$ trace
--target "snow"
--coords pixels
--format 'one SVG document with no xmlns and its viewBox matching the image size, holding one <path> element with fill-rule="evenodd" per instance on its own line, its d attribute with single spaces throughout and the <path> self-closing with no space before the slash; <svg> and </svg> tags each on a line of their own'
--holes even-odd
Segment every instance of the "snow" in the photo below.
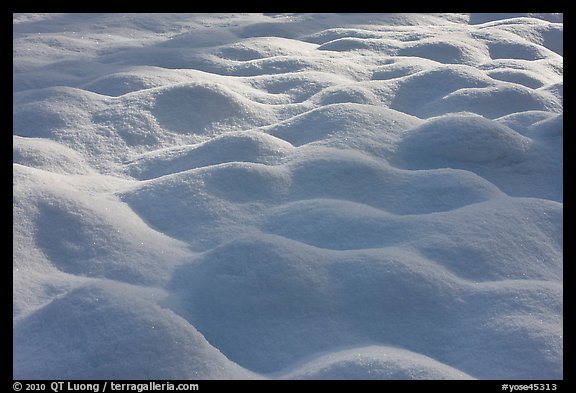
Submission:
<svg viewBox="0 0 576 393">
<path fill-rule="evenodd" d="M 13 14 L 13 366 L 15 379 L 466 379 L 549 380 L 563 379 L 563 15 L 553 14 Z"/>
<path fill-rule="evenodd" d="M 474 379 L 470 376 L 442 364 L 438 364 L 432 359 L 419 354 L 397 348 L 381 346 L 368 346 L 359 348 L 337 351 L 333 352 L 313 360 L 302 369 L 298 369 L 282 376 L 283 379 L 342 380 L 350 379 L 355 380 L 376 380 L 380 379 L 407 380 L 421 379 L 428 380 L 447 380 Z"/>
</svg>

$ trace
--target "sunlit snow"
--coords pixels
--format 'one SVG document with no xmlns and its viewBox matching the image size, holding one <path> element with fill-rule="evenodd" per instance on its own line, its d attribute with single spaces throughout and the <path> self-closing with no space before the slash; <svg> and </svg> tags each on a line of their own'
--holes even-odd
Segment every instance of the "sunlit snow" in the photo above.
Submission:
<svg viewBox="0 0 576 393">
<path fill-rule="evenodd" d="M 563 379 L 563 14 L 13 14 L 13 378 L 24 379 Z"/>
</svg>

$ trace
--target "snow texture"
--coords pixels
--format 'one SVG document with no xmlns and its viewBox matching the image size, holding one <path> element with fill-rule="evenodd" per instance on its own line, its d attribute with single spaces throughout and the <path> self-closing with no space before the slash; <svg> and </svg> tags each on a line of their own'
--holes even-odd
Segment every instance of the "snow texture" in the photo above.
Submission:
<svg viewBox="0 0 576 393">
<path fill-rule="evenodd" d="M 542 380 L 563 379 L 563 14 L 13 14 L 13 378 L 20 379 L 478 379 Z"/>
</svg>

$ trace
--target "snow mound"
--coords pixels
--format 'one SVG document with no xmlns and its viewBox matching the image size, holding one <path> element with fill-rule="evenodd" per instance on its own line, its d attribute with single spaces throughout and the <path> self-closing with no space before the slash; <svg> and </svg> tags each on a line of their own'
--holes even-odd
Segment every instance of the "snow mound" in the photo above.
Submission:
<svg viewBox="0 0 576 393">
<path fill-rule="evenodd" d="M 454 40 L 448 37 L 442 37 L 441 39 L 437 38 L 433 38 L 423 39 L 413 43 L 398 51 L 398 55 L 403 56 L 419 57 L 435 61 L 446 64 L 476 64 L 484 62 L 488 56 L 488 51 L 483 47 L 470 45 L 458 40 Z"/>
<path fill-rule="evenodd" d="M 262 373 L 270 373 L 330 348 L 335 341 L 353 347 L 369 340 L 384 342 L 429 356 L 447 365 L 458 364 L 458 369 L 478 378 L 485 378 L 491 374 L 501 378 L 505 373 L 491 371 L 487 357 L 490 352 L 503 361 L 521 357 L 505 374 L 528 377 L 538 370 L 555 379 L 560 375 L 558 359 L 537 349 L 548 341 L 552 353 L 558 353 L 562 332 L 555 323 L 543 324 L 533 323 L 549 313 L 551 320 L 556 321 L 561 312 L 561 286 L 552 281 L 519 279 L 479 284 L 461 279 L 428 259 L 405 248 L 391 247 L 383 250 L 329 251 L 304 245 L 275 236 L 255 234 L 222 245 L 204 254 L 195 262 L 182 266 L 170 287 L 174 297 L 170 302 L 176 310 L 188 320 L 230 359 L 243 366 Z M 508 318 L 520 304 L 524 304 L 527 317 L 515 321 Z M 522 343 L 527 337 L 534 337 L 534 347 L 508 346 L 505 343 Z M 477 336 L 496 338 L 488 347 L 478 345 Z M 458 340 L 450 336 L 450 327 L 456 325 L 463 334 Z M 511 322 L 515 336 L 498 327 Z M 463 362 L 463 352 L 476 354 Z M 506 295 L 506 301 L 497 300 Z"/>
<path fill-rule="evenodd" d="M 456 209 L 467 204 L 482 201 L 498 195 L 499 191 L 491 184 L 472 174 L 448 170 L 433 171 L 426 173 L 396 171 L 390 167 L 364 155 L 340 152 L 336 150 L 320 150 L 323 152 L 315 157 L 311 154 L 300 162 L 292 165 L 292 195 L 297 199 L 312 199 L 316 198 L 337 199 L 361 203 L 398 214 L 417 214 Z M 434 196 L 423 202 L 419 195 L 427 190 Z"/>
<path fill-rule="evenodd" d="M 260 132 L 245 131 L 243 132 L 229 132 L 219 137 L 211 139 L 204 143 L 198 145 L 175 149 L 169 149 L 151 152 L 143 155 L 128 165 L 129 172 L 138 179 L 150 179 L 191 169 L 231 162 L 251 162 L 271 165 L 280 163 L 289 153 L 294 146 L 282 140 Z"/>
<path fill-rule="evenodd" d="M 282 376 L 283 379 L 342 380 L 412 380 L 416 379 L 435 380 L 447 380 L 475 379 L 468 375 L 429 358 L 412 352 L 397 348 L 378 346 L 368 346 L 344 350 L 327 354 L 307 363 L 300 369 L 295 370 Z"/>
<path fill-rule="evenodd" d="M 265 231 L 318 247 L 328 249 L 360 249 L 381 247 L 394 244 L 402 241 L 404 232 L 408 230 L 400 218 L 373 207 L 363 204 L 340 200 L 320 199 L 306 199 L 271 209 L 267 218 L 262 227 Z"/>
<path fill-rule="evenodd" d="M 109 282 L 100 282 L 86 285 L 55 299 L 32 315 L 17 322 L 15 327 L 14 344 L 20 350 L 14 352 L 14 379 L 105 379 L 109 378 L 138 380 L 159 379 L 250 379 L 256 376 L 231 362 L 216 349 L 212 347 L 198 331 L 172 312 L 156 304 L 161 293 Z"/>
<path fill-rule="evenodd" d="M 514 70 L 513 69 L 509 70 L 505 69 L 503 70 L 496 70 L 488 72 L 489 76 L 495 79 L 508 82 L 519 84 L 529 88 L 536 89 L 543 86 L 544 82 L 540 80 L 540 76 L 530 72 Z"/>
<path fill-rule="evenodd" d="M 422 125 L 412 130 L 401 142 L 398 154 L 405 160 L 411 163 L 411 167 L 424 168 L 458 167 L 459 163 L 483 163 L 487 165 L 509 165 L 524 159 L 530 147 L 531 140 L 504 126 L 477 115 L 463 115 L 450 115 L 431 119 Z"/>
<path fill-rule="evenodd" d="M 470 88 L 478 88 L 490 85 L 490 80 L 471 68 L 464 66 L 442 66 L 412 74 L 401 81 L 395 92 L 395 95 L 391 104 L 391 108 L 417 116 L 427 115 L 426 107 L 429 103 L 455 92 Z"/>
<path fill-rule="evenodd" d="M 561 113 L 562 109 L 562 105 L 558 99 L 551 94 L 537 90 L 535 91 L 520 85 L 513 85 L 511 86 L 504 86 L 480 88 L 471 88 L 458 90 L 439 99 L 430 102 L 423 109 L 428 116 L 435 116 L 447 113 L 464 111 L 473 112 L 487 118 L 492 119 L 518 112 L 538 110 Z"/>
<path fill-rule="evenodd" d="M 526 24 L 520 27 L 509 25 L 491 24 L 480 30 L 475 36 L 485 42 L 488 47 L 489 54 L 492 59 L 519 59 L 532 61 L 547 58 L 555 58 L 557 54 L 541 44 L 549 39 L 544 38 L 540 32 L 543 26 L 530 26 Z M 557 51 L 558 46 L 562 41 L 561 35 L 556 32 L 554 38 L 560 38 L 560 42 L 556 42 L 553 47 Z M 544 30 L 552 27 L 546 23 Z"/>
<path fill-rule="evenodd" d="M 247 61 L 259 59 L 263 59 L 278 56 L 304 55 L 314 49 L 315 45 L 310 44 L 302 41 L 297 41 L 280 37 L 258 37 L 254 38 L 248 38 L 230 45 L 226 45 L 221 47 L 216 50 L 216 54 L 225 59 L 239 61 Z"/>
<path fill-rule="evenodd" d="M 296 146 L 299 146 L 336 137 L 340 138 L 353 137 L 361 144 L 363 137 L 384 139 L 411 125 L 417 125 L 420 121 L 408 115 L 388 109 L 357 103 L 348 102 L 325 105 L 266 128 L 265 131 Z M 384 130 L 388 132 L 384 135 L 379 131 Z M 367 121 L 372 118 L 372 122 Z"/>
<path fill-rule="evenodd" d="M 551 118 L 546 118 L 531 125 L 530 128 L 531 136 L 535 138 L 536 137 L 547 138 L 552 138 L 563 139 L 563 115 L 559 115 L 550 117 Z"/>
<path fill-rule="evenodd" d="M 291 184 L 290 173 L 281 167 L 272 167 L 261 164 L 232 162 L 164 176 L 150 181 L 141 186 L 122 193 L 121 198 L 150 225 L 168 235 L 188 242 L 198 249 L 212 247 L 229 238 L 241 228 L 248 226 L 258 219 L 258 211 L 263 205 L 276 203 L 287 195 Z M 165 219 L 175 214 L 179 218 L 174 220 Z"/>
<path fill-rule="evenodd" d="M 90 186 L 82 185 L 82 179 L 76 183 L 67 181 L 60 175 L 20 166 L 13 168 L 20 185 L 14 188 L 14 197 L 22 207 L 14 210 L 24 216 L 15 215 L 17 219 L 25 219 L 32 230 L 28 232 L 25 227 L 14 227 L 14 237 L 32 237 L 35 246 L 44 256 L 46 261 L 61 271 L 82 276 L 99 277 L 107 277 L 126 282 L 151 285 L 160 285 L 170 273 L 170 268 L 189 255 L 186 246 L 151 229 L 132 211 L 114 197 L 85 196 L 92 191 Z M 15 268 L 36 268 L 25 260 L 15 260 Z M 96 176 L 90 176 L 88 181 L 106 183 Z"/>
<path fill-rule="evenodd" d="M 318 47 L 318 50 L 339 52 L 343 52 L 359 50 L 366 50 L 387 53 L 395 53 L 398 47 L 386 39 L 361 38 L 349 37 L 340 38 L 324 43 Z"/>
<path fill-rule="evenodd" d="M 427 69 L 428 62 L 425 62 L 420 59 L 410 58 L 409 60 L 395 59 L 389 63 L 378 67 L 373 73 L 372 78 L 374 80 L 386 80 L 405 77 Z"/>
<path fill-rule="evenodd" d="M 541 121 L 548 119 L 554 118 L 563 115 L 560 115 L 544 111 L 525 111 L 527 112 L 522 112 L 504 116 L 495 120 L 502 124 L 503 124 L 519 133 L 523 135 L 530 135 L 530 129 L 532 125 Z"/>
<path fill-rule="evenodd" d="M 35 93 L 25 92 L 16 95 L 13 113 L 13 122 L 17 135 L 25 137 L 39 137 L 52 138 L 57 140 L 66 138 L 66 131 L 70 129 L 87 128 L 91 126 L 91 111 L 103 107 L 102 97 L 94 93 L 67 87 L 54 87 L 33 92 Z"/>
<path fill-rule="evenodd" d="M 329 252 L 275 236 L 262 234 L 253 235 L 224 244 L 202 255 L 198 261 L 181 267 L 172 284 L 172 291 L 178 296 L 177 309 L 230 359 L 247 368 L 261 372 L 272 372 L 288 366 L 300 358 L 328 349 L 336 342 L 351 344 L 370 334 L 386 335 L 399 326 L 408 315 L 402 315 L 396 302 L 402 296 L 402 304 L 424 309 L 434 304 L 433 308 L 438 311 L 444 307 L 439 299 L 449 295 L 442 290 L 445 278 L 431 267 L 419 272 L 408 266 L 415 263 L 424 268 L 423 260 L 402 257 L 397 253 L 391 252 L 385 257 L 363 252 L 357 254 Z M 365 304 L 364 310 L 353 311 L 357 301 Z M 350 324 L 364 327 L 357 329 L 347 329 Z M 378 326 L 380 333 L 366 331 Z M 388 314 L 388 318 L 380 320 L 382 313 Z M 418 305 L 421 299 L 431 299 Z M 247 319 L 247 313 L 256 317 Z"/>
<path fill-rule="evenodd" d="M 117 72 L 100 76 L 83 85 L 82 88 L 100 94 L 114 97 L 118 97 L 130 93 L 165 86 L 171 83 L 176 84 L 189 82 L 189 75 L 158 67 L 142 66 L 133 67 L 127 71 Z"/>
<path fill-rule="evenodd" d="M 445 213 L 432 217 L 423 217 L 411 226 L 421 237 L 422 241 L 418 241 L 414 246 L 426 257 L 439 263 L 452 271 L 456 275 L 472 280 L 493 280 L 508 279 L 512 280 L 533 279 L 548 281 L 562 280 L 562 246 L 561 235 L 563 226 L 561 222 L 561 205 L 555 202 L 533 199 L 507 198 L 499 201 L 492 200 L 478 204 L 470 205 L 451 214 Z M 526 227 L 537 243 L 535 247 L 521 239 L 524 235 L 499 229 L 491 231 L 487 228 L 507 228 L 506 221 L 513 227 Z M 487 212 L 481 219 L 470 219 L 481 211 Z M 497 245 L 490 245 L 495 239 L 499 240 Z M 466 241 L 465 238 L 474 238 L 476 241 Z"/>
<path fill-rule="evenodd" d="M 311 35 L 306 37 L 306 41 L 312 42 L 318 45 L 320 45 L 343 38 L 378 38 L 382 37 L 382 34 L 378 32 L 365 29 L 353 28 L 329 28 L 317 33 Z"/>
<path fill-rule="evenodd" d="M 518 279 L 529 277 L 545 280 L 562 279 L 561 262 L 561 253 L 557 251 L 563 244 L 556 241 L 563 228 L 555 224 L 561 215 L 558 204 L 553 202 L 544 203 L 538 200 L 508 200 L 496 199 L 476 204 L 471 204 L 454 211 L 433 214 L 398 216 L 361 204 L 331 200 L 308 200 L 292 203 L 271 210 L 267 219 L 262 226 L 263 230 L 321 248 L 337 250 L 350 250 L 373 249 L 393 246 L 414 249 L 434 261 L 444 266 L 458 276 L 474 280 L 495 280 L 499 278 Z M 538 248 L 523 242 L 519 234 L 498 231 L 489 236 L 484 235 L 490 227 L 503 228 L 505 221 L 514 226 L 529 227 L 534 239 L 538 239 Z M 481 220 L 473 219 L 477 211 L 490 210 Z M 521 219 L 528 214 L 535 219 L 531 221 Z M 499 238 L 499 245 L 488 245 Z M 473 237 L 475 241 L 466 241 Z"/>
<path fill-rule="evenodd" d="M 296 72 L 270 76 L 271 75 L 255 76 L 251 81 L 251 85 L 258 89 L 273 95 L 276 101 L 270 103 L 279 102 L 288 104 L 293 103 L 301 103 L 307 100 L 324 89 L 330 87 L 344 83 L 350 83 L 351 79 L 341 75 L 329 74 L 325 72 L 311 71 Z"/>
<path fill-rule="evenodd" d="M 482 177 L 510 195 L 543 198 L 562 201 L 562 167 L 558 158 L 562 158 L 562 151 L 556 159 L 550 159 L 551 151 L 556 150 L 563 139 L 554 136 L 562 135 L 562 116 L 539 111 L 530 111 L 522 115 L 506 116 L 497 121 L 490 120 L 481 116 L 462 113 L 446 115 L 430 119 L 425 123 L 410 130 L 398 145 L 395 159 L 390 161 L 401 167 L 413 169 L 452 168 L 470 171 Z M 521 132 L 515 131 L 506 124 L 513 126 Z M 536 121 L 542 118 L 543 113 L 547 113 L 544 120 Z M 542 126 L 542 131 L 537 133 L 538 126 Z"/>
<path fill-rule="evenodd" d="M 344 85 L 342 86 L 324 89 L 317 98 L 318 105 L 327 105 L 339 103 L 354 103 L 370 105 L 374 105 L 378 103 L 378 98 L 369 89 L 354 85 L 348 86 Z"/>
<path fill-rule="evenodd" d="M 87 174 L 94 173 L 92 169 L 78 152 L 63 145 L 48 139 L 32 138 L 26 138 L 13 136 L 13 162 L 22 165 L 57 173 L 66 174 Z"/>
<path fill-rule="evenodd" d="M 164 89 L 156 94 L 153 112 L 162 127 L 179 133 L 197 133 L 201 134 L 212 131 L 217 131 L 223 128 L 248 128 L 270 122 L 271 111 L 267 108 L 247 100 L 243 97 L 221 86 L 213 84 L 187 84 Z"/>
</svg>

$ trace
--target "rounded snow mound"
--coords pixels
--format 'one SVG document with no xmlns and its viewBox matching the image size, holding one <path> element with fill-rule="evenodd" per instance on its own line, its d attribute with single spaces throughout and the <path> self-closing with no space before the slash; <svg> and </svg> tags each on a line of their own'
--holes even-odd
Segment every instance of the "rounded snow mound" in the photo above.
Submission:
<svg viewBox="0 0 576 393">
<path fill-rule="evenodd" d="M 475 65 L 483 63 L 489 58 L 488 51 L 485 47 L 478 45 L 470 45 L 459 40 L 455 40 L 447 37 L 441 37 L 444 39 L 432 38 L 423 39 L 409 44 L 398 51 L 398 55 L 403 56 L 421 57 L 439 62 L 445 64 L 466 64 Z"/>
<path fill-rule="evenodd" d="M 484 23 L 477 32 L 475 36 L 487 41 L 493 58 L 498 56 L 531 60 L 543 57 L 549 57 L 554 56 L 550 51 L 562 56 L 563 52 L 563 35 L 562 14 L 534 15 L 528 14 L 510 18 L 497 19 Z M 478 15 L 473 15 L 471 19 L 479 18 Z M 497 15 L 493 13 L 492 17 Z"/>
<path fill-rule="evenodd" d="M 490 77 L 497 80 L 519 84 L 532 89 L 536 89 L 541 87 L 546 83 L 542 81 L 540 76 L 535 73 L 524 70 L 504 69 L 496 69 L 487 73 Z"/>
<path fill-rule="evenodd" d="M 82 129 L 90 127 L 92 123 L 91 115 L 93 111 L 104 108 L 103 97 L 95 93 L 68 87 L 54 87 L 19 93 L 15 96 L 13 110 L 13 134 L 25 137 L 40 137 L 58 139 L 69 129 Z"/>
<path fill-rule="evenodd" d="M 488 25 L 515 22 L 522 22 L 527 19 L 533 21 L 547 21 L 557 23 L 562 23 L 563 19 L 563 13 L 475 13 L 470 15 L 469 24 L 484 24 Z"/>
<path fill-rule="evenodd" d="M 216 55 L 224 59 L 239 61 L 247 61 L 272 57 L 279 56 L 301 55 L 305 54 L 313 49 L 315 45 L 301 41 L 279 37 L 256 37 L 249 38 L 233 44 L 220 47 L 215 52 Z"/>
<path fill-rule="evenodd" d="M 247 162 L 267 164 L 271 165 L 280 163 L 294 147 L 288 142 L 261 132 L 251 131 L 244 131 L 240 132 L 230 132 L 211 139 L 201 144 L 196 145 L 170 149 L 157 150 L 143 155 L 126 166 L 131 175 L 139 179 L 150 179 L 191 169 L 231 162 Z"/>
<path fill-rule="evenodd" d="M 93 169 L 86 163 L 83 156 L 76 151 L 61 144 L 48 139 L 32 138 L 26 138 L 13 136 L 13 163 L 19 164 L 56 173 L 77 175 L 94 173 Z"/>
<path fill-rule="evenodd" d="M 208 132 L 235 129 L 245 129 L 271 122 L 272 113 L 266 106 L 251 101 L 219 84 L 211 83 L 192 83 L 163 88 L 155 94 L 153 113 L 161 126 L 171 131 L 182 133 L 204 134 Z"/>
<path fill-rule="evenodd" d="M 121 96 L 125 94 L 151 88 L 163 85 L 159 83 L 153 83 L 153 81 L 143 75 L 137 75 L 130 73 L 116 73 L 118 74 L 106 75 L 95 80 L 85 85 L 84 88 L 97 93 L 115 97 Z"/>
<path fill-rule="evenodd" d="M 321 248 L 347 250 L 380 247 L 402 242 L 403 234 L 407 229 L 401 219 L 382 210 L 367 205 L 343 200 L 325 199 L 305 199 L 270 209 L 268 216 L 261 228 L 268 232 Z"/>
<path fill-rule="evenodd" d="M 413 336 L 415 346 L 425 345 L 426 337 L 419 338 L 429 317 L 446 313 L 460 286 L 450 272 L 443 272 L 428 261 L 398 249 L 378 252 L 340 252 L 321 249 L 276 236 L 260 233 L 237 238 L 205 253 L 193 261 L 177 269 L 170 287 L 173 297 L 173 309 L 187 319 L 230 359 L 245 367 L 258 372 L 274 372 L 312 354 L 332 348 L 335 342 L 351 345 L 368 335 L 376 340 L 389 339 L 403 345 Z M 415 317 L 421 321 L 407 330 L 400 327 Z M 423 336 L 437 334 L 437 326 Z"/>
<path fill-rule="evenodd" d="M 14 236 L 32 237 L 34 244 L 33 248 L 41 252 L 52 266 L 66 273 L 90 277 L 103 277 L 131 283 L 151 285 L 161 285 L 170 274 L 172 268 L 190 254 L 185 245 L 153 230 L 149 227 L 130 209 L 115 198 L 102 199 L 89 195 L 94 192 L 85 186 L 83 192 L 74 188 L 79 185 L 67 182 L 62 176 L 25 167 L 18 167 L 17 173 L 26 180 L 20 180 L 21 187 L 15 188 L 14 194 L 21 204 L 34 211 L 28 229 L 15 228 Z M 24 260 L 14 266 L 24 268 L 28 262 Z"/>
<path fill-rule="evenodd" d="M 343 86 L 333 87 L 325 89 L 315 97 L 315 101 L 321 106 L 340 103 L 352 103 L 372 105 L 378 105 L 378 98 L 368 88 L 354 85 L 350 86 Z"/>
<path fill-rule="evenodd" d="M 556 137 L 563 138 L 563 114 L 561 114 L 550 118 L 544 119 L 535 123 L 530 126 L 531 135 L 534 137 L 548 138 L 552 138 Z"/>
<path fill-rule="evenodd" d="M 118 97 L 126 94 L 148 89 L 174 84 L 182 83 L 188 81 L 189 77 L 187 75 L 180 72 L 159 67 L 147 66 L 135 66 L 126 71 L 119 72 L 103 75 L 83 85 L 82 88 L 107 96 Z"/>
<path fill-rule="evenodd" d="M 257 376 L 230 361 L 219 351 L 210 345 L 194 327 L 171 311 L 155 304 L 164 293 L 110 282 L 100 282 L 85 285 L 56 299 L 33 314 L 19 321 L 14 328 L 14 345 L 19 349 L 13 353 L 14 379 L 129 379 L 138 380 L 161 379 L 251 379 Z"/>
<path fill-rule="evenodd" d="M 447 365 L 421 354 L 402 349 L 383 346 L 367 346 L 333 352 L 319 357 L 288 373 L 282 375 L 279 379 L 343 380 L 452 380 L 475 379 L 469 375 Z"/>
<path fill-rule="evenodd" d="M 122 193 L 122 199 L 150 225 L 168 235 L 186 241 L 195 248 L 204 250 L 229 239 L 257 219 L 263 206 L 279 202 L 289 195 L 292 180 L 290 172 L 282 167 L 251 163 L 234 162 L 190 170 L 153 179 L 131 190 Z M 167 217 L 177 217 L 177 219 L 167 219 Z"/>
<path fill-rule="evenodd" d="M 276 56 L 236 63 L 227 67 L 227 73 L 240 77 L 246 77 L 266 75 L 282 75 L 295 72 L 316 71 L 324 71 L 322 65 L 315 57 L 293 55 L 291 56 Z M 355 66 L 351 66 L 360 71 L 362 68 Z"/>
<path fill-rule="evenodd" d="M 449 113 L 460 112 L 469 112 L 478 114 L 490 119 L 496 118 L 518 112 L 537 110 L 562 113 L 562 105 L 560 100 L 552 94 L 540 89 L 533 90 L 518 84 L 507 84 L 505 85 L 476 88 L 463 88 L 430 102 L 422 108 L 422 112 L 430 116 L 436 116 Z"/>
<path fill-rule="evenodd" d="M 292 182 L 290 174 L 280 168 L 272 167 L 263 164 L 247 163 L 226 163 L 214 168 L 209 168 L 205 171 L 201 172 L 201 176 L 208 192 L 222 199 L 238 203 L 265 200 L 273 200 L 279 198 L 287 194 Z"/>
<path fill-rule="evenodd" d="M 556 240 L 562 231 L 562 225 L 557 223 L 562 214 L 558 203 L 533 199 L 518 199 L 501 197 L 470 205 L 451 211 L 398 216 L 361 204 L 336 200 L 323 199 L 305 200 L 291 203 L 269 210 L 267 218 L 262 225 L 262 230 L 320 248 L 336 250 L 356 250 L 395 247 L 405 247 L 414 250 L 443 266 L 457 276 L 470 280 L 522 279 L 557 280 L 562 278 L 562 255 L 558 250 L 563 244 Z M 537 244 L 527 244 L 521 240 L 524 234 L 504 229 L 507 224 L 513 227 L 522 227 Z M 481 220 L 474 217 L 480 212 L 484 212 Z M 530 221 L 521 218 L 529 216 L 534 218 Z"/>
<path fill-rule="evenodd" d="M 463 65 L 443 65 L 436 67 L 431 67 L 420 72 L 414 73 L 400 80 L 390 104 L 390 107 L 399 111 L 421 117 L 428 117 L 426 106 L 431 102 L 461 89 L 485 87 L 494 84 L 491 79 L 480 73 L 474 68 Z"/>
<path fill-rule="evenodd" d="M 276 75 L 265 75 L 254 77 L 251 81 L 251 85 L 256 88 L 271 94 L 278 99 L 283 99 L 286 103 L 302 102 L 307 100 L 314 95 L 327 88 L 344 83 L 351 83 L 349 79 L 341 75 L 330 74 L 325 72 L 313 71 L 303 71 Z"/>
<path fill-rule="evenodd" d="M 326 43 L 332 41 L 343 38 L 379 38 L 383 35 L 375 31 L 368 30 L 355 28 L 330 28 L 317 33 L 311 35 L 305 38 L 306 41 L 312 42 L 321 45 Z"/>
<path fill-rule="evenodd" d="M 451 210 L 473 203 L 484 201 L 501 194 L 495 186 L 474 174 L 469 172 L 449 170 L 441 170 L 422 172 L 400 171 L 362 154 L 327 149 L 316 154 L 310 154 L 288 165 L 292 174 L 291 199 L 313 199 L 318 198 L 344 200 L 364 204 L 396 214 L 420 214 Z M 430 193 L 430 197 L 425 200 L 421 198 L 422 193 Z"/>
<path fill-rule="evenodd" d="M 541 90 L 544 91 L 548 92 L 558 99 L 561 103 L 563 100 L 563 82 L 558 82 L 560 83 L 555 83 L 542 87 Z"/>
<path fill-rule="evenodd" d="M 457 276 L 474 282 L 485 281 L 516 280 L 538 280 L 554 282 L 562 279 L 562 232 L 563 228 L 561 203 L 532 198 L 503 197 L 476 204 L 472 204 L 455 211 L 426 216 L 415 217 L 412 221 L 406 223 L 406 233 L 413 234 L 415 241 L 402 239 L 416 249 L 422 256 L 443 266 Z M 530 241 L 522 240 L 528 233 Z M 521 232 L 510 228 L 522 228 Z"/>
<path fill-rule="evenodd" d="M 318 50 L 328 51 L 343 52 L 359 50 L 378 51 L 388 53 L 395 53 L 397 50 L 397 44 L 391 43 L 390 40 L 386 40 L 377 38 L 367 38 L 346 37 L 340 38 L 324 43 L 318 47 Z"/>
<path fill-rule="evenodd" d="M 372 74 L 372 80 L 386 80 L 405 77 L 428 69 L 430 65 L 426 63 L 430 62 L 422 59 L 410 58 L 408 59 L 395 59 L 389 63 L 378 67 Z"/>
<path fill-rule="evenodd" d="M 509 59 L 516 59 L 533 61 L 550 57 L 550 53 L 551 51 L 542 46 L 529 42 L 513 34 L 503 34 L 501 30 L 491 38 L 489 33 L 484 39 L 487 43 L 487 44 L 491 59 L 500 59 L 504 58 Z"/>
<path fill-rule="evenodd" d="M 404 161 L 409 168 L 430 168 L 455 167 L 469 163 L 492 165 L 508 165 L 520 162 L 524 159 L 531 143 L 530 139 L 503 125 L 480 116 L 468 114 L 460 114 L 456 115 L 448 115 L 431 119 L 422 125 L 410 130 L 399 146 L 397 159 Z"/>
<path fill-rule="evenodd" d="M 289 142 L 295 146 L 299 146 L 318 141 L 323 141 L 333 138 L 348 138 L 352 141 L 362 142 L 362 137 L 383 139 L 405 128 L 417 126 L 421 121 L 411 116 L 389 109 L 373 105 L 366 105 L 348 102 L 325 105 L 265 128 L 263 129 L 268 133 Z M 365 90 L 360 90 L 361 96 L 372 95 Z M 348 92 L 342 94 L 349 97 L 354 93 Z"/>
<path fill-rule="evenodd" d="M 532 125 L 541 121 L 559 116 L 559 115 L 550 112 L 542 111 L 528 111 L 524 112 L 515 113 L 498 118 L 496 121 L 510 128 L 523 135 L 530 135 L 530 129 Z"/>
</svg>

